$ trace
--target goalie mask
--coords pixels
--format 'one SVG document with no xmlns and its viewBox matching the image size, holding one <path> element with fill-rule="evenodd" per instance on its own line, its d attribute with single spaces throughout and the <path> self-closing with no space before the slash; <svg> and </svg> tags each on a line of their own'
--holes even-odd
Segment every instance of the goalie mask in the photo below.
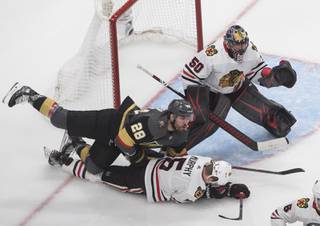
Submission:
<svg viewBox="0 0 320 226">
<path fill-rule="evenodd" d="M 313 186 L 312 190 L 314 198 L 314 201 L 316 205 L 316 207 L 320 212 L 320 182 L 318 179 Z"/>
<path fill-rule="evenodd" d="M 229 56 L 235 60 L 235 61 L 242 62 L 243 58 L 243 56 L 245 53 L 249 44 L 249 38 L 247 33 L 241 26 L 237 25 L 232 25 L 227 31 L 224 37 L 224 44 L 226 49 L 227 49 Z"/>
<path fill-rule="evenodd" d="M 231 164 L 225 161 L 210 161 L 210 163 L 208 163 L 204 166 L 208 168 L 208 173 L 210 176 L 208 177 L 209 183 L 214 184 L 220 185 L 224 185 L 230 181 L 230 179 L 232 168 Z"/>
</svg>

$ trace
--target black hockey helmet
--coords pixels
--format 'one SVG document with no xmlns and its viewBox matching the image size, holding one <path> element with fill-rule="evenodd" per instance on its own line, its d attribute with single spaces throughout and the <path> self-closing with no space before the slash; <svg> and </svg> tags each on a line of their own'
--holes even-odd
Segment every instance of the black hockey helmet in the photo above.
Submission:
<svg viewBox="0 0 320 226">
<path fill-rule="evenodd" d="M 168 106 L 168 112 L 172 113 L 175 117 L 180 116 L 189 117 L 193 117 L 193 109 L 190 103 L 187 101 L 183 99 L 173 99 Z"/>
<path fill-rule="evenodd" d="M 232 57 L 233 58 L 238 61 L 242 60 L 242 56 L 245 52 L 249 44 L 249 39 L 248 34 L 241 26 L 237 25 L 232 25 L 227 31 L 224 37 L 224 40 L 227 44 L 228 52 Z"/>
</svg>

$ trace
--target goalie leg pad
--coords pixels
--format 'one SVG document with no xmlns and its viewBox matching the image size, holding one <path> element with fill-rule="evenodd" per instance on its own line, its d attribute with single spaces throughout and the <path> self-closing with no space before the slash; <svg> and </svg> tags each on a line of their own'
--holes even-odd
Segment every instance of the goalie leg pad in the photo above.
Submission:
<svg viewBox="0 0 320 226">
<path fill-rule="evenodd" d="M 292 126 L 296 121 L 295 117 L 289 112 L 281 105 L 275 102 L 264 97 L 252 83 L 251 83 L 237 98 L 232 105 L 232 107 L 249 120 L 262 126 L 266 129 L 272 134 L 277 137 L 281 137 L 285 136 L 289 133 Z"/>
<path fill-rule="evenodd" d="M 203 123 L 199 124 L 200 123 L 196 124 L 192 123 L 190 129 L 188 137 L 187 149 L 189 150 L 190 149 L 210 136 L 214 133 L 216 132 L 219 127 L 214 123 L 210 120 L 208 120 Z M 225 95 L 217 94 L 210 92 L 209 97 L 209 103 L 210 103 L 209 107 L 210 111 L 219 116 L 220 118 L 225 119 L 229 111 L 231 106 L 231 102 L 230 101 Z"/>
<path fill-rule="evenodd" d="M 193 108 L 195 117 L 195 120 L 192 122 L 195 124 L 201 124 L 206 122 L 209 108 L 209 87 L 203 86 L 188 86 L 185 92 L 187 99 L 191 104 Z"/>
</svg>

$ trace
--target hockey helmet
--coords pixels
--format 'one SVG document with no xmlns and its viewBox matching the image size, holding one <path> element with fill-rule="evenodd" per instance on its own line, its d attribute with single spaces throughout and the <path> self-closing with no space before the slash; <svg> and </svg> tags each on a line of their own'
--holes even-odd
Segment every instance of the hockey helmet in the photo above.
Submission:
<svg viewBox="0 0 320 226">
<path fill-rule="evenodd" d="M 174 115 L 174 118 L 178 117 L 176 116 L 190 117 L 190 120 L 194 119 L 193 118 L 193 109 L 190 103 L 187 101 L 183 99 L 173 99 L 168 106 L 168 111 Z"/>
<path fill-rule="evenodd" d="M 247 48 L 249 44 L 249 38 L 247 33 L 241 26 L 237 25 L 232 25 L 227 31 L 224 37 L 224 39 L 228 53 L 234 60 L 238 61 L 242 61 L 244 53 L 245 53 Z"/>
<path fill-rule="evenodd" d="M 212 184 L 223 185 L 224 185 L 230 181 L 230 177 L 232 172 L 232 168 L 231 164 L 225 161 L 211 161 L 207 167 L 212 167 L 212 171 L 210 176 L 209 177 L 211 178 Z"/>
<path fill-rule="evenodd" d="M 314 200 L 316 204 L 317 209 L 320 210 L 320 180 L 316 180 L 313 186 L 312 191 L 313 192 Z"/>
</svg>

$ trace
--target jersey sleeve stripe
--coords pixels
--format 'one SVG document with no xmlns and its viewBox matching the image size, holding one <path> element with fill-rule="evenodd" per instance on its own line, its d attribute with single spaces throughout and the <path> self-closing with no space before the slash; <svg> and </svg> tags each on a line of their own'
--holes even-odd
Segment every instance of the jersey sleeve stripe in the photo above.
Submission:
<svg viewBox="0 0 320 226">
<path fill-rule="evenodd" d="M 266 63 L 263 61 L 261 62 L 256 66 L 251 69 L 252 70 L 254 70 L 258 68 L 262 65 Z M 264 67 L 266 66 L 265 64 Z"/>
<path fill-rule="evenodd" d="M 280 217 L 276 209 L 272 214 L 271 217 L 271 219 L 280 219 Z"/>
<path fill-rule="evenodd" d="M 193 83 L 200 85 L 202 85 L 200 82 L 192 80 L 188 78 L 183 75 L 181 76 L 182 78 L 183 79 Z"/>
<path fill-rule="evenodd" d="M 129 188 L 125 186 L 122 186 L 115 184 L 109 182 L 103 181 L 103 183 L 111 186 L 122 192 L 135 193 L 144 193 L 144 189 L 140 188 Z"/>
<path fill-rule="evenodd" d="M 156 167 L 156 173 L 155 177 L 156 181 L 156 192 L 158 199 L 158 201 L 163 201 L 162 197 L 161 196 L 161 191 L 159 183 L 159 169 L 160 165 L 159 163 Z"/>
<path fill-rule="evenodd" d="M 196 77 L 184 70 L 182 70 L 182 74 L 186 76 L 191 78 L 192 79 L 198 79 Z"/>
<path fill-rule="evenodd" d="M 156 200 L 154 188 L 154 184 L 153 177 L 155 169 L 155 167 L 160 160 L 159 159 L 153 167 L 151 173 L 151 183 L 152 197 L 153 201 L 156 202 Z"/>
<path fill-rule="evenodd" d="M 161 197 L 161 191 L 159 182 L 159 178 L 158 171 L 160 166 L 163 161 L 164 160 L 159 159 L 153 167 L 151 173 L 151 181 L 152 197 L 154 202 L 164 201 L 163 200 L 165 199 Z"/>
</svg>

